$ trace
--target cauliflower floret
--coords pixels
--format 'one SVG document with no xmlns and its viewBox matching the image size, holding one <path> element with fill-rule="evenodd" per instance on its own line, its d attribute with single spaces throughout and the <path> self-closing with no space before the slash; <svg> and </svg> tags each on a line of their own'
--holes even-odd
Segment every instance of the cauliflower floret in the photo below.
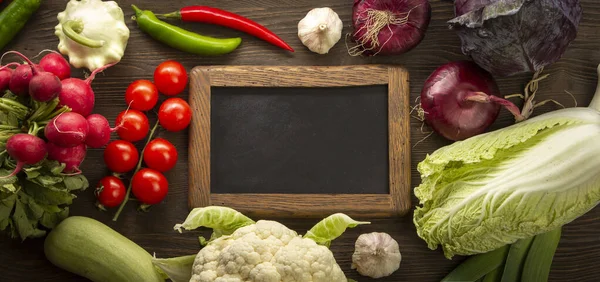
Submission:
<svg viewBox="0 0 600 282">
<path fill-rule="evenodd" d="M 312 240 L 303 238 L 294 231 L 279 223 L 274 221 L 261 220 L 251 225 L 240 228 L 230 235 L 221 237 L 215 240 L 202 249 L 198 254 L 193 265 L 193 273 L 190 282 L 276 282 L 280 281 L 289 282 L 347 282 L 346 278 L 329 249 L 316 243 Z"/>
<path fill-rule="evenodd" d="M 346 282 L 347 280 L 343 272 L 337 263 L 332 253 L 327 247 L 319 245 L 314 240 L 298 237 L 290 240 L 290 243 L 279 250 L 274 258 L 274 262 L 278 270 L 282 275 L 281 281 L 287 282 L 302 281 L 325 282 L 335 282 L 339 281 Z"/>
</svg>

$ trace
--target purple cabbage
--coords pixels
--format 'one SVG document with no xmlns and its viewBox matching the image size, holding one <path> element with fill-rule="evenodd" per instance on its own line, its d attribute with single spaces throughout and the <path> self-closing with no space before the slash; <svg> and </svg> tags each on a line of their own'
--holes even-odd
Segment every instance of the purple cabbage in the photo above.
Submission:
<svg viewBox="0 0 600 282">
<path fill-rule="evenodd" d="M 461 40 L 463 53 L 469 56 L 480 66 L 494 75 L 503 77 L 528 72 L 534 72 L 557 61 L 563 54 L 571 42 L 576 38 L 578 26 L 582 16 L 582 10 L 579 0 L 454 0 L 456 17 L 448 22 L 451 28 L 456 31 Z"/>
</svg>

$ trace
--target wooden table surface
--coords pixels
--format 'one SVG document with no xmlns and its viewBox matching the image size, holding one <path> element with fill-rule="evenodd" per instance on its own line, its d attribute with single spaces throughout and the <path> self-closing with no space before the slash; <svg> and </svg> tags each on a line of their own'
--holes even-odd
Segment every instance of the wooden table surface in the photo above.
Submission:
<svg viewBox="0 0 600 282">
<path fill-rule="evenodd" d="M 446 21 L 453 17 L 452 1 L 432 1 L 432 20 L 424 41 L 414 50 L 401 56 L 364 58 L 349 56 L 344 42 L 340 42 L 326 55 L 319 55 L 309 52 L 297 39 L 297 23 L 312 8 L 329 6 L 339 14 L 344 23 L 344 34 L 351 32 L 352 0 L 205 0 L 143 1 L 117 0 L 125 14 L 126 22 L 131 32 L 127 50 L 121 62 L 98 76 L 93 83 L 96 99 L 95 112 L 102 113 L 113 121 L 118 112 L 125 109 L 124 92 L 129 83 L 137 79 L 151 79 L 154 68 L 162 61 L 172 59 L 182 62 L 189 71 L 196 65 L 247 65 L 251 64 L 274 65 L 340 65 L 382 63 L 401 64 L 409 70 L 411 78 L 411 102 L 416 99 L 427 76 L 438 66 L 447 62 L 466 58 L 461 52 L 459 39 L 447 26 Z M 265 25 L 291 44 L 297 51 L 292 54 L 278 49 L 262 41 L 237 32 L 218 27 L 198 24 L 180 24 L 186 28 L 203 34 L 223 37 L 239 35 L 243 38 L 243 45 L 232 54 L 217 58 L 206 58 L 184 53 L 162 45 L 140 31 L 130 17 L 133 13 L 129 5 L 135 2 L 141 8 L 161 12 L 171 12 L 185 5 L 200 4 L 214 6 L 242 14 Z M 187 147 L 188 133 L 159 134 L 173 141 L 181 155 L 177 168 L 167 174 L 171 189 L 165 201 L 146 213 L 137 212 L 134 204 L 128 205 L 117 223 L 110 220 L 114 212 L 100 212 L 94 206 L 93 188 L 80 193 L 71 208 L 71 215 L 83 215 L 100 220 L 159 257 L 169 257 L 196 253 L 198 249 L 197 235 L 208 234 L 207 229 L 180 234 L 172 230 L 173 225 L 182 221 L 188 213 L 187 198 Z M 597 84 L 596 67 L 600 60 L 600 3 L 596 0 L 581 0 L 584 13 L 577 37 L 561 60 L 544 71 L 552 76 L 541 85 L 539 99 L 553 98 L 569 107 L 575 103 L 563 90 L 573 93 L 579 105 L 588 105 Z M 376 231 L 389 232 L 399 243 L 403 257 L 400 269 L 391 276 L 378 281 L 438 281 L 463 259 L 445 260 L 440 250 L 431 251 L 417 235 L 410 214 L 402 218 L 374 220 L 372 224 L 349 230 L 332 244 L 331 248 L 347 277 L 370 282 L 349 268 L 356 237 L 362 233 Z M 550 281 L 598 281 L 600 276 L 600 209 L 596 208 L 565 227 L 553 264 Z M 43 253 L 43 239 L 21 241 L 1 236 L 0 241 L 0 281 L 86 281 L 81 278 L 61 270 L 47 262 Z M 64 9 L 67 1 L 45 1 L 25 28 L 5 50 L 18 50 L 31 57 L 44 49 L 56 49 L 58 42 L 53 29 L 57 22 L 56 15 Z M 412 186 L 419 185 L 419 175 L 414 168 L 429 153 L 448 142 L 437 136 L 432 136 L 412 149 Z M 102 150 L 90 150 L 82 169 L 92 185 L 107 173 L 102 160 Z M 504 94 L 519 93 L 530 78 L 530 73 L 497 80 Z M 302 233 L 317 221 L 288 219 L 281 222 Z M 412 120 L 412 139 L 413 145 L 425 136 L 420 130 L 421 122 Z M 511 124 L 510 117 L 504 110 L 494 128 Z M 550 105 L 538 109 L 538 114 L 558 108 Z M 83 77 L 83 70 L 75 70 L 72 76 Z M 151 122 L 156 118 L 152 113 Z"/>
</svg>

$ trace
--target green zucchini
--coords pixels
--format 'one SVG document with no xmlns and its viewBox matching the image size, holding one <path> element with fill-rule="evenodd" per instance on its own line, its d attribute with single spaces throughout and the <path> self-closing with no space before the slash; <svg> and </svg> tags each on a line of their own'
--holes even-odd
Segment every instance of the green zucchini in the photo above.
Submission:
<svg viewBox="0 0 600 282">
<path fill-rule="evenodd" d="M 54 229 L 48 235 L 44 243 L 44 251 L 47 259 L 56 266 L 95 282 L 130 282 L 134 281 L 155 282 L 165 282 L 152 263 L 152 256 L 137 244 L 100 222 L 90 218 L 77 216 L 73 216 L 64 220 Z"/>
</svg>

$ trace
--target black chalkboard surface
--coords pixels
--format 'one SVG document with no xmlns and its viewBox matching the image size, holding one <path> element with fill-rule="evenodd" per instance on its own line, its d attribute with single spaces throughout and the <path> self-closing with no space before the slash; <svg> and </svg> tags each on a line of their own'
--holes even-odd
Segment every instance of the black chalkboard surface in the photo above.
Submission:
<svg viewBox="0 0 600 282">
<path fill-rule="evenodd" d="M 295 193 L 389 194 L 388 169 L 388 134 L 387 85 L 367 86 L 324 88 L 238 88 L 216 87 L 212 89 L 211 114 L 211 191 L 223 193 Z"/>
<path fill-rule="evenodd" d="M 408 74 L 402 67 L 377 65 L 354 66 L 284 66 L 215 66 L 194 68 L 190 76 L 190 105 L 194 111 L 190 132 L 189 161 L 190 168 L 189 208 L 212 205 L 224 205 L 253 216 L 288 217 L 322 217 L 339 211 L 352 216 L 386 217 L 406 214 L 410 208 L 410 156 Z"/>
</svg>

